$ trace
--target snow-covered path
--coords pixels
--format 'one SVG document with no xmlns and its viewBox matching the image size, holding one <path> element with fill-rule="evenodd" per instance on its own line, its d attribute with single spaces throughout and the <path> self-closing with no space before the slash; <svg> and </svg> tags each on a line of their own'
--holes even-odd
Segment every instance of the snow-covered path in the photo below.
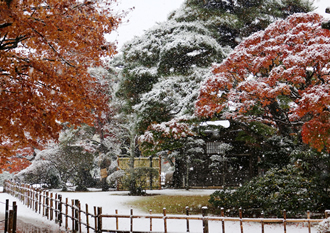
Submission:
<svg viewBox="0 0 330 233">
<path fill-rule="evenodd" d="M 68 197 L 70 203 L 72 199 L 79 199 L 83 210 L 86 203 L 89 205 L 89 209 L 92 210 L 93 206 L 102 206 L 102 210 L 104 214 L 114 214 L 117 208 L 119 214 L 129 215 L 131 207 L 128 202 L 145 198 L 146 197 L 140 197 L 128 196 L 126 192 L 119 192 L 115 191 L 105 192 L 59 192 L 53 191 L 63 196 L 63 200 Z M 1 203 L 8 199 L 10 200 L 10 204 L 14 201 L 16 201 L 18 206 L 18 219 L 31 224 L 49 229 L 51 233 L 60 232 L 59 227 L 53 222 L 48 221 L 48 220 L 25 206 L 15 198 L 5 193 L 0 193 Z M 214 190 L 153 190 L 147 192 L 151 194 L 170 195 L 207 195 L 213 193 Z M 186 232 L 186 220 L 167 220 L 167 226 L 168 232 Z M 149 219 L 134 219 L 134 230 L 139 231 L 149 231 Z M 300 224 L 295 224 L 287 226 L 287 233 L 308 233 L 308 228 Z M 244 223 L 244 233 L 252 233 L 261 232 L 260 223 Z M 272 224 L 270 225 L 265 225 L 265 233 L 279 233 L 283 232 L 283 224 Z M 240 233 L 240 229 L 239 222 L 226 222 L 226 233 Z M 190 232 L 202 233 L 202 222 L 190 220 Z M 222 232 L 221 222 L 215 222 L 209 221 L 209 232 L 211 233 Z M 163 231 L 164 228 L 163 219 L 153 219 L 153 231 Z M 103 219 L 103 227 L 107 229 L 115 229 L 115 219 Z M 119 230 L 129 230 L 129 219 L 121 219 L 119 222 Z M 4 214 L 4 204 L 0 208 L 0 219 Z M 136 209 L 134 209 L 134 214 L 148 214 Z M 312 233 L 316 233 L 316 229 L 312 229 Z"/>
<path fill-rule="evenodd" d="M 46 217 L 42 217 L 41 215 L 36 213 L 24 205 L 16 198 L 6 193 L 0 192 L 0 219 L 1 221 L 5 219 L 5 203 L 6 199 L 9 199 L 10 210 L 14 200 L 17 205 L 17 218 L 18 232 L 28 233 L 43 232 L 54 233 L 61 232 L 58 226 L 54 222 L 50 222 Z M 3 221 L 0 224 L 1 233 L 2 232 L 4 225 Z"/>
</svg>

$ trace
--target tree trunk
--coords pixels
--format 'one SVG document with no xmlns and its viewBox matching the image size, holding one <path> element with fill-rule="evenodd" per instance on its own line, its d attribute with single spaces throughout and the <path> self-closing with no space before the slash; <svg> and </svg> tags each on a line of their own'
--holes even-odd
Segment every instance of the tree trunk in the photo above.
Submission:
<svg viewBox="0 0 330 233">
<path fill-rule="evenodd" d="M 136 179 L 134 171 L 134 164 L 135 156 L 135 152 L 136 142 L 135 144 L 136 136 L 135 131 L 134 129 L 131 135 L 130 142 L 130 159 L 129 163 L 130 171 L 130 181 L 129 190 L 132 195 L 135 195 L 136 193 Z"/>
</svg>

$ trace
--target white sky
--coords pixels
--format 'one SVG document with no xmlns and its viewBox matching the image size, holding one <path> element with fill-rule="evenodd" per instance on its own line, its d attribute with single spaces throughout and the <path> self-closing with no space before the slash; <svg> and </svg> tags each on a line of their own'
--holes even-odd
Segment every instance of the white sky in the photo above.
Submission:
<svg viewBox="0 0 330 233">
<path fill-rule="evenodd" d="M 117 0 L 119 11 L 120 12 L 123 10 L 129 10 L 130 8 L 135 7 L 123 20 L 122 24 L 119 27 L 116 32 L 113 32 L 108 39 L 113 42 L 113 41 L 117 40 L 118 44 L 117 45 L 119 49 L 121 48 L 124 43 L 130 40 L 135 36 L 141 36 L 144 31 L 154 26 L 158 22 L 162 22 L 167 20 L 169 13 L 176 9 L 180 7 L 184 0 Z"/>
<path fill-rule="evenodd" d="M 153 26 L 158 22 L 162 22 L 167 20 L 167 16 L 174 10 L 180 7 L 184 0 L 118 0 L 117 2 L 118 12 L 129 9 L 135 7 L 123 20 L 123 22 L 116 31 L 111 34 L 108 38 L 111 42 L 117 41 L 118 51 L 124 43 L 130 40 L 135 36 L 141 36 L 145 30 L 149 29 Z M 330 0 L 314 0 L 314 5 L 319 8 L 314 10 L 325 17 L 330 18 L 330 14 L 326 14 L 325 11 L 326 7 L 330 7 Z"/>
</svg>

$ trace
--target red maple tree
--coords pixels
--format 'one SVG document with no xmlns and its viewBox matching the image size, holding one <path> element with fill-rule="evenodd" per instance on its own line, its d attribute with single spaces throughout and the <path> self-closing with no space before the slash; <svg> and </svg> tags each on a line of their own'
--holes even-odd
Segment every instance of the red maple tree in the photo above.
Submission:
<svg viewBox="0 0 330 233">
<path fill-rule="evenodd" d="M 297 134 L 301 133 L 303 142 L 320 151 L 324 149 L 330 151 L 330 42 L 330 30 L 322 29 L 321 25 L 324 20 L 321 15 L 314 13 L 295 14 L 284 20 L 277 21 L 270 25 L 263 31 L 257 32 L 246 39 L 234 49 L 227 59 L 213 69 L 214 75 L 205 80 L 200 90 L 195 113 L 201 117 L 212 117 L 232 119 L 246 122 L 259 121 L 276 127 L 281 135 Z"/>
<path fill-rule="evenodd" d="M 54 0 L 8 0 L 0 2 L 0 124 L 0 165 L 5 162 L 7 158 L 15 152 L 17 148 L 23 148 L 27 146 L 37 147 L 38 144 L 46 141 L 51 138 L 56 139 L 62 127 L 61 123 L 67 122 L 74 125 L 85 123 L 92 124 L 96 118 L 101 118 L 102 112 L 108 111 L 107 96 L 100 81 L 90 76 L 86 70 L 91 66 L 99 66 L 102 62 L 102 58 L 113 55 L 116 47 L 106 41 L 104 35 L 111 32 L 120 22 L 120 17 L 114 16 L 111 11 L 110 5 L 113 0 L 104 1 Z"/>
<path fill-rule="evenodd" d="M 30 159 L 32 159 L 35 154 L 34 153 L 34 149 L 30 147 L 25 147 L 27 148 L 19 149 L 14 153 L 17 155 L 9 157 L 5 164 L 4 163 L 1 167 L 0 165 L 0 173 L 4 172 L 2 171 L 7 171 L 11 173 L 16 173 L 26 168 L 31 164 Z"/>
</svg>

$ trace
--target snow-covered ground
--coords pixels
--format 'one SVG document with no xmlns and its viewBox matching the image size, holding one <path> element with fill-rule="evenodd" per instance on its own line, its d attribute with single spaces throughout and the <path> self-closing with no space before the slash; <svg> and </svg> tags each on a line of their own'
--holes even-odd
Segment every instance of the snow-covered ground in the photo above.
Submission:
<svg viewBox="0 0 330 233">
<path fill-rule="evenodd" d="M 83 210 L 86 203 L 88 204 L 90 213 L 94 206 L 102 207 L 103 214 L 114 214 L 117 208 L 119 214 L 129 215 L 131 207 L 129 201 L 140 200 L 146 197 L 140 197 L 128 196 L 126 192 L 111 191 L 107 192 L 95 192 L 56 192 L 63 196 L 63 200 L 68 197 L 70 204 L 72 199 L 79 199 Z M 1 203 L 8 199 L 10 200 L 10 205 L 14 201 L 16 201 L 18 206 L 18 220 L 20 220 L 46 229 L 53 230 L 50 232 L 60 232 L 59 227 L 53 222 L 48 221 L 48 220 L 25 206 L 15 198 L 5 193 L 0 193 Z M 214 192 L 214 190 L 169 190 L 157 190 L 147 191 L 151 194 L 170 195 L 208 195 Z M 167 220 L 167 226 L 168 232 L 186 232 L 186 220 Z M 149 231 L 149 219 L 134 219 L 134 230 L 139 231 Z M 308 233 L 308 228 L 300 224 L 293 224 L 288 226 L 287 227 L 287 233 Z M 261 232 L 260 223 L 243 223 L 244 227 L 244 233 L 250 233 Z M 265 227 L 265 233 L 279 233 L 283 232 L 283 224 L 267 224 Z M 226 232 L 231 233 L 240 233 L 240 227 L 239 222 L 225 222 Z M 190 220 L 190 232 L 202 232 L 202 222 Z M 221 222 L 211 222 L 209 224 L 209 233 L 222 232 Z M 164 226 L 162 218 L 158 220 L 153 220 L 153 231 L 163 231 Z M 103 227 L 107 229 L 115 229 L 115 219 L 103 219 Z M 129 230 L 129 219 L 121 219 L 119 222 L 119 230 Z M 0 221 L 4 215 L 4 205 L 0 207 Z M 134 214 L 147 214 L 138 209 L 134 209 Z M 312 232 L 315 233 L 317 232 L 313 227 Z M 70 221 L 68 226 L 71 226 Z"/>
<path fill-rule="evenodd" d="M 18 228 L 18 232 L 30 233 L 39 232 L 45 232 L 54 233 L 61 232 L 58 226 L 53 222 L 51 222 L 44 217 L 34 212 L 28 208 L 24 205 L 17 199 L 10 195 L 6 193 L 0 192 L 0 227 L 1 233 L 4 228 L 4 223 L 2 222 L 5 218 L 5 203 L 6 199 L 9 199 L 10 210 L 12 205 L 13 201 L 16 201 L 18 214 L 17 216 L 18 224 L 17 222 Z"/>
</svg>

